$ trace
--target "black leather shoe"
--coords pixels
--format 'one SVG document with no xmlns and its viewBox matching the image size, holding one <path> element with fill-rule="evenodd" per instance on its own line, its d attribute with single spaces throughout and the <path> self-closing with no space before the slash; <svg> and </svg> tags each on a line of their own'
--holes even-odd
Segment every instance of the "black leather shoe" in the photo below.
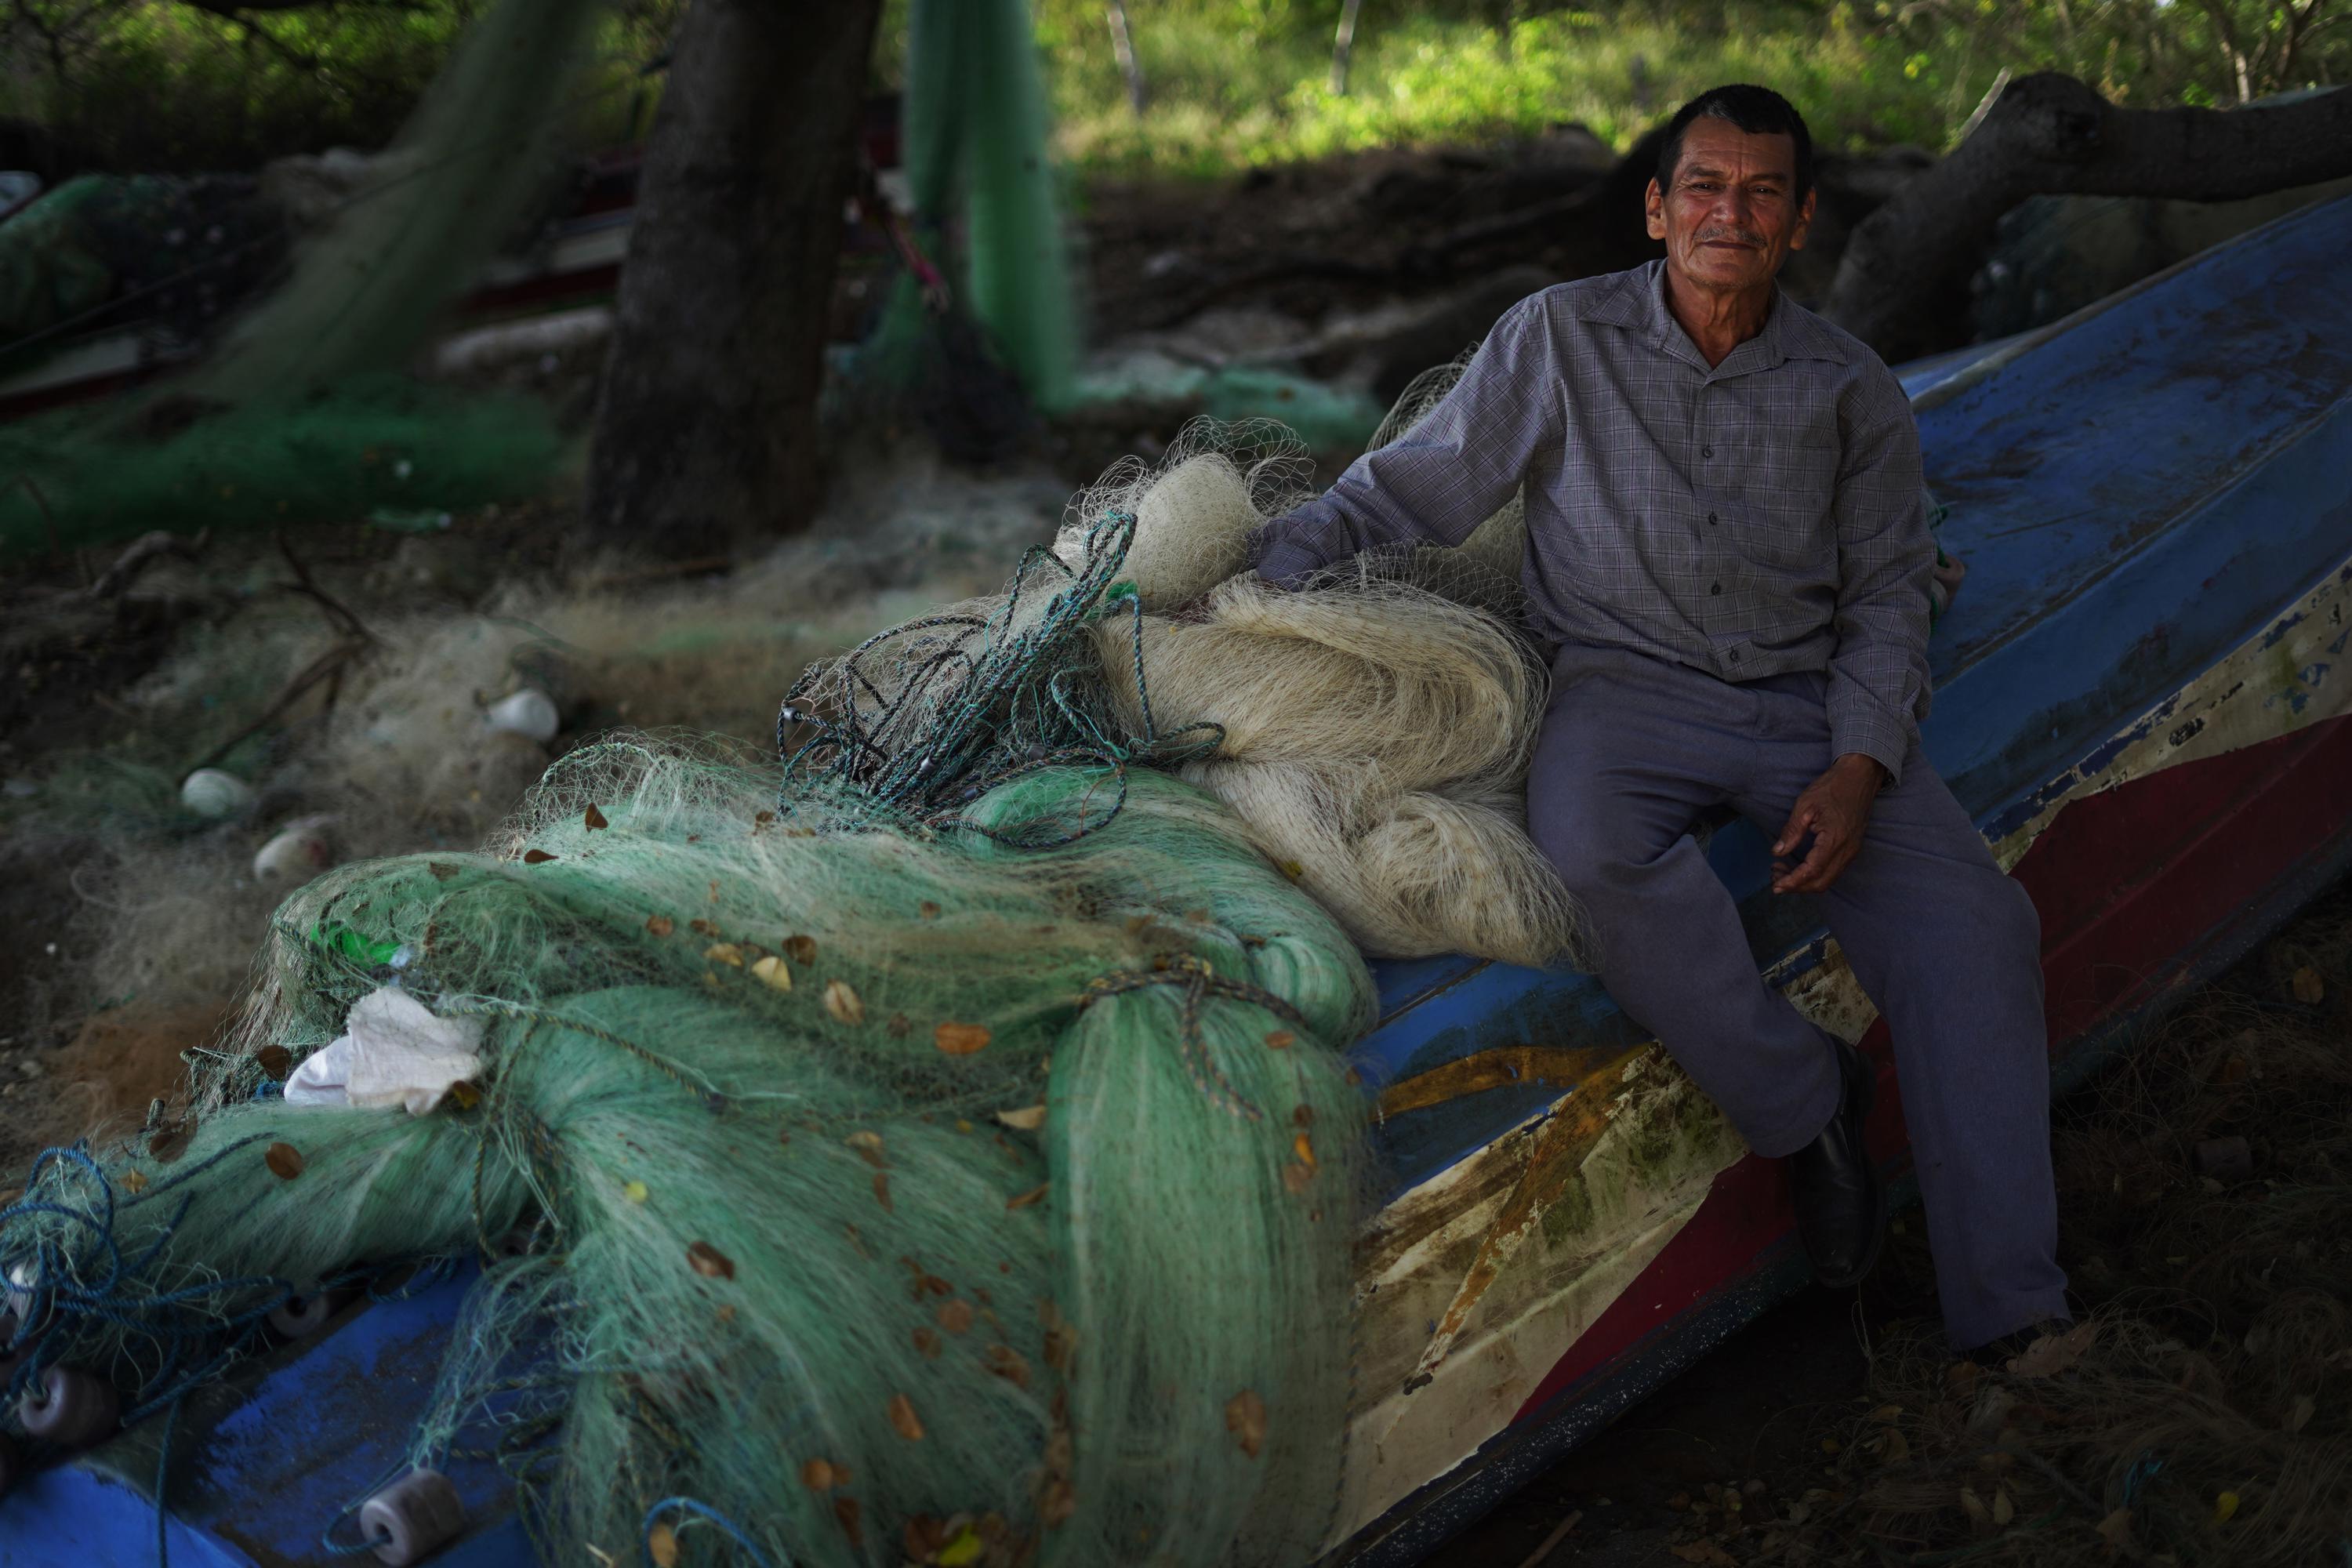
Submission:
<svg viewBox="0 0 2352 1568">
<path fill-rule="evenodd" d="M 1839 1105 L 1819 1137 L 1788 1157 L 1800 1237 L 1820 1283 L 1836 1289 L 1857 1285 L 1870 1271 L 1881 1250 L 1887 1216 L 1887 1197 L 1879 1172 L 1866 1152 L 1864 1129 L 1875 1095 L 1874 1074 L 1864 1057 L 1845 1042 L 1834 1040 L 1843 1086 Z"/>
</svg>

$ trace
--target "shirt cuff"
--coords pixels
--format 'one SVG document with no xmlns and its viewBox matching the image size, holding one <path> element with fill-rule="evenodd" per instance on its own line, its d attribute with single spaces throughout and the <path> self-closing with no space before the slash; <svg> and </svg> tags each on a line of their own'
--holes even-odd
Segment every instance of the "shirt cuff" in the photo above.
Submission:
<svg viewBox="0 0 2352 1568">
<path fill-rule="evenodd" d="M 1891 722 L 1874 714 L 1852 711 L 1831 716 L 1832 758 L 1857 753 L 1871 757 L 1886 770 L 1888 787 L 1900 783 L 1903 764 L 1914 740 L 1907 727 Z"/>
<path fill-rule="evenodd" d="M 1296 591 L 1321 572 L 1323 563 L 1308 551 L 1290 540 L 1268 540 L 1263 528 L 1250 539 L 1250 553 L 1258 576 L 1286 591 Z"/>
</svg>

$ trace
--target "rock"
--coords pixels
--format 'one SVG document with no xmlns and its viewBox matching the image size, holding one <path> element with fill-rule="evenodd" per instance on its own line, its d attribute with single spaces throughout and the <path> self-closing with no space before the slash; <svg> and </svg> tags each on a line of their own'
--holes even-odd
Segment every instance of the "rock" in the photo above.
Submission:
<svg viewBox="0 0 2352 1568">
<path fill-rule="evenodd" d="M 224 771 L 213 768 L 200 768 L 191 773 L 183 783 L 179 795 L 184 807 L 197 816 L 211 820 L 223 820 L 241 814 L 252 805 L 256 793 L 246 782 Z"/>
<path fill-rule="evenodd" d="M 553 738 L 561 728 L 561 717 L 552 700 L 538 689 L 526 687 L 491 705 L 484 716 L 489 729 L 522 736 L 541 745 Z"/>
<path fill-rule="evenodd" d="M 336 863 L 328 832 L 334 819 L 331 813 L 300 817 L 284 826 L 257 851 L 253 861 L 253 875 L 263 883 L 300 883 Z"/>
</svg>

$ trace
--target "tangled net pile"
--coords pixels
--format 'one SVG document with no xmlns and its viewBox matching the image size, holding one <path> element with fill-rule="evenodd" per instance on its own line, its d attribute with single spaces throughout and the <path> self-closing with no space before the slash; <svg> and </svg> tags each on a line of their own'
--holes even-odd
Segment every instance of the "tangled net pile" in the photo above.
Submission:
<svg viewBox="0 0 2352 1568">
<path fill-rule="evenodd" d="M 1357 946 L 1532 948 L 1567 935 L 1564 905 L 1530 881 L 1509 803 L 1540 700 L 1540 676 L 1499 620 L 1428 590 L 1371 576 L 1287 605 L 1224 574 L 1283 458 L 1253 473 L 1200 432 L 1155 484 L 1117 475 L 1137 508 L 1102 507 L 1024 562 L 1006 593 L 898 628 L 810 674 L 784 705 L 785 783 L 746 758 L 641 736 L 566 756 L 488 848 L 341 867 L 282 905 L 240 1030 L 201 1063 L 188 1114 L 103 1155 L 54 1151 L 0 1222 L 0 1263 L 16 1308 L 12 1397 L 59 1365 L 106 1377 L 132 1417 L 163 1409 L 256 1343 L 273 1307 L 470 1254 L 485 1259 L 409 1462 L 490 1451 L 506 1466 L 546 1561 L 624 1561 L 662 1531 L 684 1562 L 1046 1563 L 1304 1562 L 1328 1542 L 1346 1458 L 1351 1236 L 1361 1198 L 1363 1101 L 1339 1051 L 1370 1019 L 1375 995 Z M 384 986 L 480 1030 L 480 1068 L 426 1112 L 288 1106 L 279 1086 Z M 1524 908 L 1448 910 L 1446 888 L 1494 874 L 1536 888 Z"/>
</svg>

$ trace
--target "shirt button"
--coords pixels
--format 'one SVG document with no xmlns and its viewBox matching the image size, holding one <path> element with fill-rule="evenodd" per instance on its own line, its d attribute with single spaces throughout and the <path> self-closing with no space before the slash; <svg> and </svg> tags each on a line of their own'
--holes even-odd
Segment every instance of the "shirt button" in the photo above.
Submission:
<svg viewBox="0 0 2352 1568">
<path fill-rule="evenodd" d="M 1706 446 L 1702 447 L 1702 457 L 1706 458 L 1711 458 L 1713 455 L 1713 449 L 1711 446 Z"/>
<path fill-rule="evenodd" d="M 1722 591 L 1720 582 L 1711 584 L 1710 591 L 1710 595 L 1719 595 Z"/>
<path fill-rule="evenodd" d="M 1732 649 L 1728 655 L 1728 661 L 1734 664 L 1740 662 L 1740 652 L 1737 649 Z"/>
<path fill-rule="evenodd" d="M 1715 524 L 1718 522 L 1718 518 L 1716 512 L 1711 511 L 1706 514 L 1706 521 L 1710 524 Z"/>
</svg>

